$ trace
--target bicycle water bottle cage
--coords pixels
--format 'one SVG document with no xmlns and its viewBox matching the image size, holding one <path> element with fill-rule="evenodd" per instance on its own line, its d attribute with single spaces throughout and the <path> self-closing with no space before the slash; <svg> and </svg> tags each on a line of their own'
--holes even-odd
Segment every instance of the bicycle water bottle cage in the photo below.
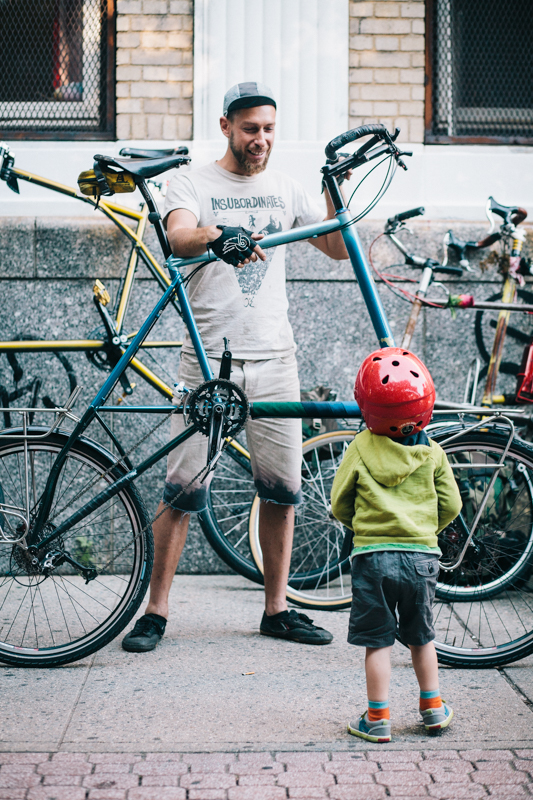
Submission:
<svg viewBox="0 0 533 800">
<path fill-rule="evenodd" d="M 527 218 L 527 211 L 520 207 L 513 206 L 507 207 L 500 204 L 491 196 L 487 199 L 486 211 L 486 215 L 491 225 L 489 235 L 494 230 L 495 226 L 494 214 L 498 215 L 503 221 L 503 226 L 517 226 Z"/>
</svg>

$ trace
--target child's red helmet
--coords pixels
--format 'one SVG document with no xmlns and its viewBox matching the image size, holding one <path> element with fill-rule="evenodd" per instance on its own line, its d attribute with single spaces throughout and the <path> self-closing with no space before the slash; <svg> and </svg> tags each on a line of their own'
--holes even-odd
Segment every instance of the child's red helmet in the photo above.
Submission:
<svg viewBox="0 0 533 800">
<path fill-rule="evenodd" d="M 359 405 L 367 426 L 373 433 L 398 438 L 419 432 L 430 422 L 435 400 L 435 389 L 430 373 L 423 363 L 412 352 L 396 347 L 388 347 L 375 351 L 364 360 L 357 374 L 354 390 L 354 396 Z"/>
</svg>

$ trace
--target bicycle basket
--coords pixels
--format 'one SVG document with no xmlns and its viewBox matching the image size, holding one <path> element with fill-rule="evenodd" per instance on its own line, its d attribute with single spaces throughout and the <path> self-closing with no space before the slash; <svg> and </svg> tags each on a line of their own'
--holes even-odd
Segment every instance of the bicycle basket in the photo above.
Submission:
<svg viewBox="0 0 533 800">
<path fill-rule="evenodd" d="M 104 181 L 97 175 L 94 169 L 81 172 L 78 178 L 78 185 L 82 194 L 95 197 L 103 195 L 111 195 L 117 193 L 129 193 L 135 191 L 136 185 L 133 177 L 130 173 L 124 172 L 114 172 L 110 170 L 101 170 Z"/>
</svg>

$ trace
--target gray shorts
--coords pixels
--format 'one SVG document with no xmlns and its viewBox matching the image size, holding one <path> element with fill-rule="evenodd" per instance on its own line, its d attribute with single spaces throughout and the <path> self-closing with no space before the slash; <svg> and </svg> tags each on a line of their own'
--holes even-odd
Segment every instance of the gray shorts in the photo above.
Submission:
<svg viewBox="0 0 533 800">
<path fill-rule="evenodd" d="M 258 495 L 263 500 L 285 505 L 299 505 L 301 501 L 302 425 L 300 419 L 248 419 L 245 427 L 247 447 L 250 453 L 252 472 Z M 200 434 L 196 434 L 169 454 L 167 465 L 167 474 L 163 500 L 182 512 L 199 512 L 206 508 L 208 489 L 213 473 L 202 483 L 196 481 L 179 497 L 181 491 L 207 463 L 208 439 Z M 294 354 L 283 357 L 259 361 L 233 360 L 230 379 L 244 389 L 250 401 L 300 401 L 300 390 L 296 358 Z M 196 357 L 182 351 L 178 376 L 190 390 L 204 381 Z M 183 431 L 185 426 L 182 415 L 172 415 L 171 420 L 171 436 L 175 437 Z M 220 360 L 209 358 L 215 376 L 219 374 Z"/>
<path fill-rule="evenodd" d="M 437 555 L 411 551 L 391 551 L 371 552 L 355 556 L 352 563 L 352 583 L 353 595 L 349 625 L 348 642 L 355 645 L 373 648 L 388 647 L 394 645 L 397 628 L 402 642 L 407 645 L 422 646 L 435 639 L 432 610 L 439 570 Z"/>
</svg>

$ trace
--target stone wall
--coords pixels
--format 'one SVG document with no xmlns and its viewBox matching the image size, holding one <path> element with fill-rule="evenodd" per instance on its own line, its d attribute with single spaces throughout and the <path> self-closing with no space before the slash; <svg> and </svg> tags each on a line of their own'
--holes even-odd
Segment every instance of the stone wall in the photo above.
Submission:
<svg viewBox="0 0 533 800">
<path fill-rule="evenodd" d="M 129 251 L 126 240 L 112 224 L 95 216 L 88 218 L 0 218 L 0 287 L 4 310 L 1 339 L 39 338 L 52 339 L 96 338 L 99 334 L 100 320 L 91 298 L 94 278 L 102 278 L 114 299 L 117 294 Z M 301 386 L 308 389 L 320 383 L 337 390 L 339 399 L 350 399 L 356 370 L 363 358 L 376 346 L 376 339 L 349 262 L 333 262 L 307 243 L 296 243 L 287 247 L 289 313 L 298 347 Z M 439 398 L 461 402 L 468 367 L 477 350 L 473 330 L 474 310 L 459 311 L 455 321 L 448 310 L 424 309 L 411 348 L 425 360 L 433 374 Z M 47 392 L 56 403 L 64 402 L 70 391 L 64 365 L 53 355 L 45 353 L 18 356 L 24 375 L 17 388 L 37 377 L 43 380 L 41 395 Z M 207 573 L 229 571 L 208 545 L 197 524 L 193 522 L 179 571 Z M 442 238 L 450 223 L 414 220 L 412 236 L 401 235 L 415 254 L 437 258 L 442 257 Z M 126 321 L 127 331 L 136 330 L 161 293 L 157 285 L 142 267 L 133 292 Z M 75 411 L 91 400 L 108 373 L 100 371 L 81 353 L 66 353 L 83 393 Z M 452 293 L 471 293 L 482 299 L 496 292 L 502 281 L 493 270 L 482 274 L 478 269 L 459 280 L 449 278 L 443 282 Z M 400 341 L 411 307 L 378 282 L 378 288 L 395 337 Z M 112 424 L 127 448 L 155 423 L 154 417 L 116 414 Z M 163 487 L 165 467 L 161 461 L 139 484 L 150 513 L 154 513 Z M 170 385 L 176 373 L 178 354 L 175 350 L 153 352 L 157 366 L 145 352 L 141 358 Z M 181 321 L 169 307 L 149 338 L 169 340 L 181 339 L 183 330 Z M 391 244 L 380 238 L 374 252 L 378 267 L 398 263 L 398 254 Z M 136 383 L 132 403 L 161 403 L 161 397 L 134 375 L 130 379 Z M 381 221 L 366 221 L 358 226 L 365 252 L 384 225 Z M 0 390 L 15 391 L 13 366 L 0 354 Z M 453 224 L 458 237 L 477 240 L 485 227 L 483 223 Z M 165 426 L 134 455 L 135 462 L 166 441 L 169 432 Z M 418 279 L 420 272 L 402 267 L 391 271 L 407 279 Z M 151 229 L 145 237 L 155 255 L 159 252 Z M 109 447 L 99 428 L 94 428 L 88 433 Z M 398 281 L 395 286 L 413 291 L 413 283 Z M 533 237 L 528 237 L 528 254 L 532 254 Z M 505 387 L 511 391 L 515 382 L 512 377 Z M 433 286 L 431 296 L 444 292 Z M 20 400 L 28 403 L 28 392 Z"/>
<path fill-rule="evenodd" d="M 402 130 L 402 141 L 422 142 L 424 137 L 424 111 L 425 7 L 424 0 L 397 2 L 393 0 L 378 0 L 371 2 L 364 0 L 350 0 L 350 111 L 350 129 L 363 124 L 381 122 L 391 129 L 398 125 Z"/>
<path fill-rule="evenodd" d="M 117 0 L 117 72 L 116 76 L 117 116 L 117 139 L 152 139 L 187 140 L 192 138 L 193 50 L 193 0 Z"/>
</svg>

